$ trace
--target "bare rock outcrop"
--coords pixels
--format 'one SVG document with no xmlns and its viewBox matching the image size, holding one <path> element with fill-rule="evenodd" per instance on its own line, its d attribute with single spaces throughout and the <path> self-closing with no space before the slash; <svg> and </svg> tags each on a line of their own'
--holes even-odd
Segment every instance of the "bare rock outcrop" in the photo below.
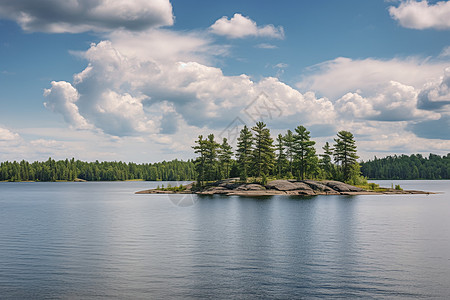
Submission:
<svg viewBox="0 0 450 300">
<path fill-rule="evenodd" d="M 154 189 L 137 192 L 139 194 L 159 194 L 182 193 L 195 193 L 205 195 L 212 195 L 216 194 L 225 195 L 254 196 L 287 195 L 299 195 L 303 196 L 326 195 L 352 195 L 375 194 L 414 194 L 418 193 L 425 194 L 429 194 L 428 192 L 414 191 L 408 191 L 388 189 L 383 192 L 377 192 L 369 191 L 342 182 L 334 181 L 324 181 L 304 180 L 300 181 L 294 180 L 274 180 L 269 182 L 264 186 L 257 183 L 246 183 L 240 182 L 239 178 L 229 178 L 231 179 L 221 180 L 213 183 L 209 183 L 208 186 L 200 190 L 195 190 L 193 184 L 186 185 L 184 190 L 180 191 Z"/>
</svg>

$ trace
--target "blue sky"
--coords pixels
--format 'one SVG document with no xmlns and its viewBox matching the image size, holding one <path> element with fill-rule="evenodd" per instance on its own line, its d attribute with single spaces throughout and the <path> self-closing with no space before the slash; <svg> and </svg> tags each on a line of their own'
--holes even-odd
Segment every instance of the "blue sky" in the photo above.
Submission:
<svg viewBox="0 0 450 300">
<path fill-rule="evenodd" d="M 300 125 L 308 127 L 319 149 L 327 141 L 332 142 L 337 130 L 349 130 L 355 134 L 360 155 L 364 159 L 392 154 L 428 153 L 447 154 L 450 150 L 450 1 L 281 1 L 183 1 L 179 0 L 129 1 L 122 0 L 96 1 L 79 0 L 68 2 L 56 1 L 4 0 L 0 5 L 0 160 L 45 160 L 50 156 L 57 159 L 73 157 L 85 160 L 117 160 L 143 162 L 193 157 L 191 147 L 197 135 L 210 133 L 233 140 L 232 131 L 260 119 L 267 122 L 274 136 Z"/>
</svg>

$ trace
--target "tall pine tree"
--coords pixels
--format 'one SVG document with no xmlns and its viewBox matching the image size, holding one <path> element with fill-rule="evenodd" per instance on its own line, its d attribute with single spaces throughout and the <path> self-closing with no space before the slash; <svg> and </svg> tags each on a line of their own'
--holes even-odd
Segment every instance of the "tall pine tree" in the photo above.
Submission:
<svg viewBox="0 0 450 300">
<path fill-rule="evenodd" d="M 240 132 L 240 134 L 237 140 L 236 157 L 238 164 L 239 171 L 241 180 L 246 181 L 248 176 L 249 167 L 251 162 L 251 157 L 253 141 L 253 137 L 252 134 L 246 125 Z"/>
<path fill-rule="evenodd" d="M 287 130 L 287 132 L 284 137 L 284 139 L 286 150 L 286 157 L 288 161 L 288 167 L 291 177 L 293 173 L 293 168 L 294 148 L 294 136 L 291 130 Z"/>
<path fill-rule="evenodd" d="M 358 157 L 356 153 L 357 153 L 357 149 L 354 138 L 353 134 L 347 131 L 339 131 L 335 140 L 334 148 L 334 159 L 336 163 L 340 165 L 342 174 L 342 179 L 345 181 L 350 181 L 351 177 L 356 175 L 359 176 L 359 170 L 357 162 Z M 358 170 L 354 169 L 358 168 Z"/>
<path fill-rule="evenodd" d="M 218 151 L 218 156 L 221 172 L 224 178 L 228 178 L 229 176 L 229 167 L 231 163 L 233 153 L 232 148 L 229 144 L 227 140 L 227 138 L 223 138 L 222 144 L 220 144 Z"/>
<path fill-rule="evenodd" d="M 285 143 L 283 136 L 279 133 L 276 140 L 277 144 L 275 145 L 277 153 L 276 162 L 277 174 L 277 178 L 282 178 L 287 161 L 285 151 L 285 147 L 284 143 Z"/>
<path fill-rule="evenodd" d="M 297 174 L 300 179 L 305 179 L 305 175 L 312 175 L 317 167 L 317 158 L 314 146 L 315 142 L 310 140 L 310 133 L 305 127 L 300 125 L 295 129 L 294 140 L 294 160 L 298 168 Z"/>
<path fill-rule="evenodd" d="M 207 140 L 203 139 L 203 135 L 199 135 L 198 140 L 194 141 L 197 145 L 193 146 L 194 152 L 199 155 L 196 159 L 195 162 L 195 168 L 198 175 L 197 177 L 197 181 L 200 186 L 203 186 L 205 179 L 206 158 L 207 146 Z"/>
<path fill-rule="evenodd" d="M 321 158 L 319 162 L 320 166 L 323 171 L 323 177 L 326 179 L 332 179 L 333 175 L 333 167 L 332 160 L 333 150 L 327 141 L 324 146 L 322 148 L 324 151 L 324 153 L 320 155 Z"/>
<path fill-rule="evenodd" d="M 214 180 L 219 179 L 219 172 L 217 163 L 218 151 L 220 144 L 217 143 L 214 138 L 214 134 L 209 134 L 206 143 L 205 167 L 206 179 L 210 181 L 210 180 Z"/>
<path fill-rule="evenodd" d="M 252 163 L 254 174 L 258 177 L 262 176 L 263 174 L 268 175 L 272 169 L 274 164 L 274 157 L 275 157 L 273 145 L 273 140 L 270 135 L 270 131 L 263 122 L 257 122 L 256 125 L 252 129 L 254 132 L 254 147 L 252 155 Z"/>
</svg>

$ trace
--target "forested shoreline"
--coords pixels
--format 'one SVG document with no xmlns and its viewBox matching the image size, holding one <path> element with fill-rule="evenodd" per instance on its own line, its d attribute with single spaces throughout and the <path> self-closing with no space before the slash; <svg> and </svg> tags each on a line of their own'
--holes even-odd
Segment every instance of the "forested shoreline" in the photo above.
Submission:
<svg viewBox="0 0 450 300">
<path fill-rule="evenodd" d="M 402 180 L 425 179 L 435 180 L 444 179 L 450 179 L 450 152 L 446 155 L 442 156 L 434 154 L 429 154 L 429 156 L 425 157 L 420 154 L 414 154 L 409 156 L 405 155 L 400 155 L 388 156 L 384 158 L 375 158 L 366 162 L 360 163 L 361 167 L 361 171 L 364 176 L 370 179 L 393 179 Z"/>
<path fill-rule="evenodd" d="M 196 175 L 193 162 L 189 160 L 187 161 L 174 160 L 155 163 L 145 163 L 141 164 L 121 162 L 101 162 L 97 161 L 93 162 L 85 162 L 73 159 L 69 159 L 55 161 L 51 157 L 47 161 L 30 163 L 24 160 L 20 162 L 4 162 L 0 163 L 0 181 L 73 181 L 76 179 L 80 179 L 88 181 L 119 181 L 128 180 L 167 181 L 181 181 L 194 180 Z"/>
</svg>

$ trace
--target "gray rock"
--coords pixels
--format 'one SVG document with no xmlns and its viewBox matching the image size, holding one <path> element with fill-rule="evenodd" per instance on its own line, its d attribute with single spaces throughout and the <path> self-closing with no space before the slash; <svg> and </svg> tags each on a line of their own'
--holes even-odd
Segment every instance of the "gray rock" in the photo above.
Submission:
<svg viewBox="0 0 450 300">
<path fill-rule="evenodd" d="M 271 181 L 266 184 L 266 188 L 271 189 L 275 189 L 281 191 L 285 191 L 296 190 L 296 188 L 293 183 L 290 182 L 286 180 L 273 180 L 275 181 Z"/>
<path fill-rule="evenodd" d="M 334 192 L 336 191 L 326 185 L 320 182 L 311 180 L 303 180 L 303 182 L 310 186 L 313 190 L 323 192 Z"/>
<path fill-rule="evenodd" d="M 230 190 L 224 187 L 220 187 L 214 186 L 212 187 L 210 187 L 201 192 L 198 193 L 201 194 L 207 194 L 205 195 L 214 194 L 227 194 L 231 191 Z"/>
<path fill-rule="evenodd" d="M 292 182 L 292 183 L 295 187 L 296 190 L 307 191 L 312 191 L 312 188 L 308 185 L 302 182 Z"/>
<path fill-rule="evenodd" d="M 336 181 L 324 181 L 323 183 L 334 190 L 335 190 L 339 192 L 363 192 L 364 190 L 364 189 L 356 187 L 353 186 L 348 184 Z"/>
<path fill-rule="evenodd" d="M 292 191 L 299 190 L 308 191 L 312 191 L 312 189 L 306 184 L 302 182 L 293 181 L 293 182 L 286 180 L 276 180 L 269 182 L 266 186 L 266 188 L 271 189 L 275 189 L 281 191 Z"/>
<path fill-rule="evenodd" d="M 262 186 L 258 184 L 243 184 L 241 185 L 234 190 L 241 191 L 255 191 L 264 190 L 266 189 Z"/>
</svg>

